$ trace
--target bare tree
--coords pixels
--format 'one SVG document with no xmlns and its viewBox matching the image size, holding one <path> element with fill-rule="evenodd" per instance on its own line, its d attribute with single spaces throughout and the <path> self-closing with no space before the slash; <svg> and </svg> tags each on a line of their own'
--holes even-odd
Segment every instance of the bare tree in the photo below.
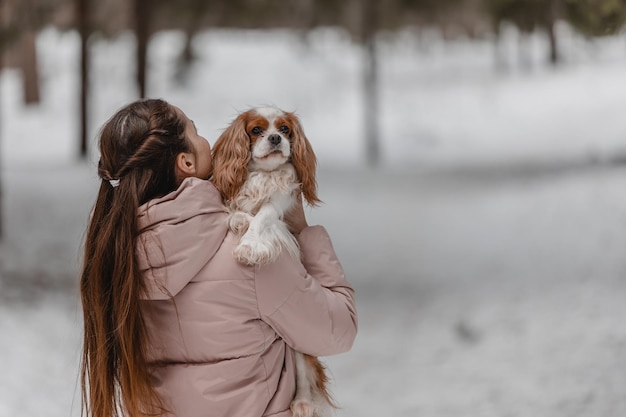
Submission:
<svg viewBox="0 0 626 417">
<path fill-rule="evenodd" d="M 4 67 L 4 58 L 5 48 L 10 37 L 8 30 L 8 5 L 4 2 L 0 2 L 0 72 Z M 4 237 L 4 209 L 3 186 L 4 172 L 2 168 L 2 155 L 0 151 L 0 242 Z M 2 149 L 1 143 L 2 145 L 1 129 L 0 132 L 0 150 Z M 1 118 L 2 116 L 1 106 L 0 109 L 0 126 L 2 122 Z"/>
<path fill-rule="evenodd" d="M 37 104 L 40 100 L 40 84 L 37 57 L 36 38 L 38 30 L 50 22 L 56 12 L 64 2 L 64 0 L 2 0 L 1 7 L 2 15 L 2 26 L 0 33 L 4 47 L 10 43 L 16 48 L 19 56 L 18 65 L 22 72 L 24 99 L 25 104 Z"/>
<path fill-rule="evenodd" d="M 89 93 L 88 89 L 89 83 L 89 62 L 88 39 L 90 31 L 89 24 L 89 0 L 77 0 L 77 13 L 78 25 L 80 36 L 80 124 L 79 128 L 80 148 L 80 158 L 87 158 L 88 149 L 87 145 L 88 141 L 88 101 Z"/>
<path fill-rule="evenodd" d="M 136 60 L 136 78 L 139 91 L 139 95 L 141 98 L 146 97 L 147 54 L 147 51 L 150 34 L 150 27 L 151 5 L 148 0 L 134 0 L 134 10 L 135 32 L 137 41 Z"/>
<path fill-rule="evenodd" d="M 0 151 L 0 241 L 2 241 L 4 237 L 4 220 L 5 222 L 4 213 L 4 205 L 3 188 L 4 170 L 3 172 L 2 155 Z M 2 138 L 0 135 L 0 145 L 2 142 Z M 2 114 L 0 107 L 0 118 Z M 0 47 L 0 53 L 3 51 Z M 0 119 L 0 124 L 2 122 Z M 1 54 L 0 57 L 1 60 Z M 1 150 L 1 145 L 0 148 Z"/>
<path fill-rule="evenodd" d="M 379 84 L 378 63 L 376 45 L 376 36 L 378 29 L 378 19 L 377 0 L 364 0 L 362 3 L 362 30 L 364 54 L 363 71 L 364 115 L 365 140 L 366 152 L 366 160 L 369 166 L 377 166 L 380 162 L 379 129 L 379 96 L 378 98 Z"/>
<path fill-rule="evenodd" d="M 560 62 L 560 58 L 556 32 L 555 28 L 558 17 L 558 2 L 555 0 L 551 0 L 553 1 L 548 2 L 548 6 L 546 12 L 543 26 L 544 26 L 549 39 L 550 52 L 549 57 L 549 61 L 552 65 L 556 65 Z"/>
<path fill-rule="evenodd" d="M 23 77 L 22 78 L 23 82 L 24 102 L 27 104 L 35 104 L 40 102 L 40 91 L 39 74 L 37 61 L 36 38 L 36 32 L 32 29 L 27 29 L 22 35 L 21 40 L 20 55 L 20 64 Z"/>
</svg>

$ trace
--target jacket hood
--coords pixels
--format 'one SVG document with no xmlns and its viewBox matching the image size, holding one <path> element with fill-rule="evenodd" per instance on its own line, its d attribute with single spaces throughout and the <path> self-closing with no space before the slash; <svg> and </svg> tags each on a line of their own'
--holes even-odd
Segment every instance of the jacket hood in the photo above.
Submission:
<svg viewBox="0 0 626 417">
<path fill-rule="evenodd" d="M 175 295 L 190 282 L 218 251 L 228 230 L 227 223 L 227 212 L 217 189 L 208 181 L 195 178 L 186 178 L 181 184 L 178 189 L 163 197 L 154 199 L 139 207 L 137 222 L 138 229 L 137 248 L 137 257 L 140 270 L 146 282 L 146 299 L 169 299 Z"/>
</svg>

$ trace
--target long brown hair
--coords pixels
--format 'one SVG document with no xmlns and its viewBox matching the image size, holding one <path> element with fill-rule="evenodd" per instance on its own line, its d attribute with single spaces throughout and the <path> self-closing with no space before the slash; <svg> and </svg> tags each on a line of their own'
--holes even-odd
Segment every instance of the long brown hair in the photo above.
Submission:
<svg viewBox="0 0 626 417">
<path fill-rule="evenodd" d="M 81 372 L 83 414 L 89 417 L 102 417 L 159 415 L 166 411 L 151 383 L 146 357 L 147 335 L 140 302 L 145 286 L 139 271 L 135 255 L 137 234 L 136 213 L 139 206 L 154 198 L 166 195 L 177 188 L 179 181 L 176 176 L 175 163 L 177 154 L 191 150 L 185 135 L 185 122 L 173 106 L 162 100 L 136 101 L 119 110 L 102 128 L 99 140 L 101 157 L 98 166 L 98 174 L 102 180 L 85 241 L 84 258 L 80 286 L 84 320 L 84 336 Z"/>
</svg>

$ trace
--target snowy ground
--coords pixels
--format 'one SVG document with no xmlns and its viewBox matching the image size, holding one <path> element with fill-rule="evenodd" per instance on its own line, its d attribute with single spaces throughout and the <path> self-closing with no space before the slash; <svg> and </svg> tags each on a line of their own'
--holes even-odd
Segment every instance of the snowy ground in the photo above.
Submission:
<svg viewBox="0 0 626 417">
<path fill-rule="evenodd" d="M 174 34 L 162 35 L 151 44 L 151 90 L 186 110 L 211 142 L 237 111 L 251 104 L 271 102 L 298 111 L 321 161 L 320 194 L 326 204 L 309 213 L 310 222 L 326 225 L 357 293 L 361 331 L 352 352 L 327 359 L 335 379 L 334 392 L 343 407 L 338 416 L 450 417 L 614 417 L 626 415 L 626 331 L 622 319 L 626 313 L 626 198 L 623 192 L 626 167 L 605 162 L 618 158 L 626 143 L 622 104 L 626 98 L 626 50 L 623 39 L 609 39 L 593 47 L 574 37 L 564 43 L 569 63 L 560 69 L 493 75 L 489 43 L 431 43 L 426 52 L 406 36 L 386 45 L 384 53 L 382 107 L 384 165 L 376 171 L 361 167 L 358 50 L 340 35 L 325 31 L 316 33 L 305 50 L 297 37 L 281 33 L 208 33 L 197 39 L 200 60 L 187 87 L 171 83 L 172 65 L 166 65 L 180 39 Z M 98 185 L 93 160 L 78 163 L 74 160 L 76 35 L 45 32 L 40 39 L 45 101 L 37 108 L 25 108 L 20 104 L 19 79 L 11 70 L 1 73 L 1 146 L 6 236 L 1 246 L 0 315 L 0 353 L 4 359 L 0 382 L 0 417 L 78 416 L 77 364 L 80 351 L 80 314 L 76 299 L 76 274 L 84 225 Z M 106 117 L 134 96 L 129 65 L 133 40 L 122 37 L 113 43 L 95 42 L 92 137 Z M 538 39 L 533 39 L 536 57 L 542 53 Z M 252 72 L 247 61 L 259 63 Z"/>
</svg>

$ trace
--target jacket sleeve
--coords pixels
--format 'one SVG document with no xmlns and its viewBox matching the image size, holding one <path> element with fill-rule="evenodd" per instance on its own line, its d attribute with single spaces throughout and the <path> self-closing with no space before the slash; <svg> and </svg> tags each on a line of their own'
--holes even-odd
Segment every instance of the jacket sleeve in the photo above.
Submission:
<svg viewBox="0 0 626 417">
<path fill-rule="evenodd" d="M 286 343 L 297 351 L 316 356 L 326 356 L 340 353 L 350 350 L 357 334 L 357 315 L 353 289 L 345 278 L 343 269 L 335 253 L 330 239 L 325 229 L 319 225 L 303 229 L 298 238 L 302 254 L 302 263 L 284 253 L 273 263 L 256 267 L 255 282 L 259 309 L 262 319 L 271 326 Z"/>
</svg>

